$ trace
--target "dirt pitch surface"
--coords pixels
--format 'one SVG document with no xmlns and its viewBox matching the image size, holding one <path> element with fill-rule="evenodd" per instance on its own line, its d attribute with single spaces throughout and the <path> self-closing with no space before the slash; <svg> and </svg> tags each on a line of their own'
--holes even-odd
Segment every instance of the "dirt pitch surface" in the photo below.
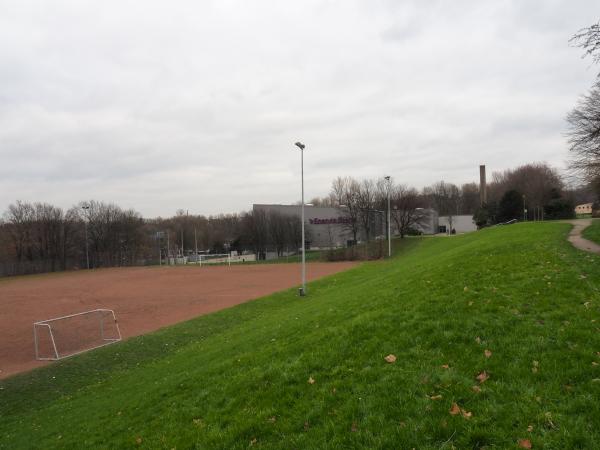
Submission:
<svg viewBox="0 0 600 450">
<path fill-rule="evenodd" d="M 114 309 L 124 339 L 153 331 L 162 327 L 222 309 L 288 288 L 299 285 L 300 265 L 291 264 L 277 264 L 201 267 L 151 267 L 119 268 L 22 277 L 0 280 L 0 378 L 47 364 L 36 360 L 34 355 L 33 322 L 99 308 Z M 307 263 L 307 279 L 312 280 L 354 267 L 355 263 L 344 262 L 340 263 Z"/>
</svg>

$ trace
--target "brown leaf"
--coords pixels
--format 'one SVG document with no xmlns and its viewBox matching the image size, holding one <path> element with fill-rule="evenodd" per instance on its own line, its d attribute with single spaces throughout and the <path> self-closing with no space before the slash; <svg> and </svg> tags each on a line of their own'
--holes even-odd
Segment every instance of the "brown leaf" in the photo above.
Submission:
<svg viewBox="0 0 600 450">
<path fill-rule="evenodd" d="M 480 373 L 476 378 L 480 383 L 480 384 L 485 382 L 485 381 L 489 379 L 489 376 L 486 371 L 484 371 Z"/>
<path fill-rule="evenodd" d="M 472 412 L 469 412 L 461 408 L 461 413 L 464 418 L 469 419 L 472 417 Z"/>
<path fill-rule="evenodd" d="M 453 403 L 451 408 L 449 411 L 450 414 L 453 415 L 457 415 L 461 413 L 461 410 L 459 406 L 455 403 Z"/>
<path fill-rule="evenodd" d="M 492 356 L 492 352 L 490 350 L 486 349 L 484 352 L 486 358 L 490 358 Z"/>
<path fill-rule="evenodd" d="M 481 392 L 481 388 L 477 385 L 473 385 L 475 386 L 471 386 L 473 387 L 471 388 L 474 392 L 479 393 Z"/>
<path fill-rule="evenodd" d="M 358 430 L 358 424 L 355 422 L 353 422 L 351 428 L 351 432 L 357 432 Z"/>
<path fill-rule="evenodd" d="M 449 369 L 449 365 L 447 364 L 443 364 L 441 367 L 445 369 Z"/>
<path fill-rule="evenodd" d="M 308 382 L 308 383 L 312 385 L 313 383 L 314 385 L 315 381 L 312 377 L 309 377 Z"/>
<path fill-rule="evenodd" d="M 276 421 L 276 416 L 273 416 L 271 417 L 267 420 L 271 423 L 275 423 Z"/>
<path fill-rule="evenodd" d="M 388 354 L 384 359 L 389 363 L 393 363 L 396 362 L 396 356 L 392 354 Z"/>
<path fill-rule="evenodd" d="M 136 442 L 138 445 L 142 443 L 142 439 L 141 437 L 137 437 L 136 440 Z"/>
<path fill-rule="evenodd" d="M 532 432 L 533 430 L 533 425 L 529 425 L 527 428 L 528 433 L 529 432 Z"/>
<path fill-rule="evenodd" d="M 253 438 L 250 442 L 250 446 L 252 446 L 256 444 L 257 443 L 257 439 L 255 438 Z"/>
<path fill-rule="evenodd" d="M 531 449 L 532 447 L 531 441 L 528 439 L 519 439 L 518 442 L 518 444 L 520 448 Z"/>
<path fill-rule="evenodd" d="M 304 430 L 307 431 L 310 427 L 309 423 L 310 422 L 306 421 L 304 423 Z"/>
<path fill-rule="evenodd" d="M 481 339 L 478 335 L 475 339 L 475 341 L 479 344 L 481 344 Z"/>
<path fill-rule="evenodd" d="M 432 400 L 440 400 L 442 399 L 442 395 L 436 395 L 428 397 Z"/>
</svg>

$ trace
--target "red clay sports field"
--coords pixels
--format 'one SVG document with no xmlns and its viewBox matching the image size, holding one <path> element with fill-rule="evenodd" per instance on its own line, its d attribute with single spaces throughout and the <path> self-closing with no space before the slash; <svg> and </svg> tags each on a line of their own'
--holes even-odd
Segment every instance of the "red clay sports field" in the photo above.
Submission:
<svg viewBox="0 0 600 450">
<path fill-rule="evenodd" d="M 259 264 L 253 265 L 198 267 L 150 267 L 116 268 L 0 279 L 0 379 L 49 363 L 36 360 L 34 352 L 33 322 L 105 307 L 114 310 L 124 339 L 153 331 L 162 327 L 225 308 L 281 290 L 299 285 L 300 266 L 296 264 Z M 307 279 L 312 280 L 348 269 L 356 263 L 343 262 L 339 263 L 307 263 Z"/>
</svg>

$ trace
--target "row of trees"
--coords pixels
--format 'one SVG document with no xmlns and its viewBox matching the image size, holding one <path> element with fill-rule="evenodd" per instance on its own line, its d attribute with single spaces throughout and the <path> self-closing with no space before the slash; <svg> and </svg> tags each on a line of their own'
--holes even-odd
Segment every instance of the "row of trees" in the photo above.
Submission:
<svg viewBox="0 0 600 450">
<path fill-rule="evenodd" d="M 301 245 L 301 224 L 297 217 L 259 210 L 237 214 L 225 214 L 214 216 L 190 215 L 181 209 L 171 218 L 143 219 L 137 211 L 97 201 L 82 202 L 67 210 L 45 203 L 18 202 L 10 205 L 0 221 L 0 274 L 19 274 L 63 270 L 87 267 L 101 267 L 143 264 L 158 261 L 159 248 L 163 257 L 183 255 L 196 250 L 215 253 L 250 251 L 260 256 L 271 250 L 279 255 L 297 250 Z M 426 221 L 426 209 L 433 208 L 452 222 L 454 216 L 461 214 L 475 215 L 480 226 L 523 217 L 524 208 L 528 210 L 528 219 L 533 219 L 535 214 L 546 219 L 572 217 L 574 204 L 589 202 L 595 196 L 590 188 L 567 189 L 557 171 L 545 164 L 530 164 L 493 174 L 487 187 L 488 201 L 484 208 L 480 208 L 479 186 L 473 182 L 457 186 L 442 180 L 420 190 L 385 178 L 360 180 L 350 177 L 339 177 L 333 180 L 328 197 L 311 199 L 313 205 L 339 207 L 349 219 L 343 225 L 355 241 L 368 241 L 384 233 L 385 226 L 388 192 L 390 198 L 391 228 L 402 237 L 411 233 Z"/>
<path fill-rule="evenodd" d="M 61 208 L 45 203 L 30 203 L 18 201 L 9 207 L 0 223 L 0 274 L 18 274 L 65 270 L 90 265 L 94 267 L 135 264 L 144 253 L 144 223 L 139 213 L 132 210 L 124 210 L 115 205 L 93 201 L 75 206 L 66 211 Z"/>
<path fill-rule="evenodd" d="M 250 251 L 260 256 L 273 249 L 280 256 L 287 252 L 293 252 L 301 246 L 301 225 L 297 217 L 286 216 L 275 212 L 262 211 L 212 216 L 190 215 L 180 210 L 174 217 L 145 220 L 134 210 L 92 200 L 80 203 L 67 210 L 45 203 L 31 203 L 18 201 L 10 205 L 0 221 L 0 275 L 12 275 L 58 271 L 89 267 L 93 268 L 158 263 L 160 251 L 161 258 L 183 256 L 198 251 L 204 253 L 223 253 L 235 250 L 239 252 Z"/>
</svg>

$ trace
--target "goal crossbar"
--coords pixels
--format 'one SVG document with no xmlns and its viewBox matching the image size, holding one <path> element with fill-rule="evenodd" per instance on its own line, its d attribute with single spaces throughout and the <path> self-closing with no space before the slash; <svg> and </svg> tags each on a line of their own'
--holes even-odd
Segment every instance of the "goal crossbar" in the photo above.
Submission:
<svg viewBox="0 0 600 450">
<path fill-rule="evenodd" d="M 96 309 L 35 322 L 34 321 L 33 328 L 36 360 L 57 360 L 65 358 L 91 350 L 115 343 L 121 341 L 122 337 L 114 311 L 110 309 Z M 94 313 L 107 314 L 112 315 L 112 319 L 116 332 L 116 337 L 105 337 L 104 316 L 101 316 L 100 323 L 100 330 L 102 343 L 80 350 L 61 355 L 57 347 L 56 341 L 52 327 L 52 323 L 57 321 L 90 314 Z M 48 357 L 40 356 L 38 340 L 38 327 L 45 327 L 48 331 L 49 338 L 52 345 L 52 349 L 54 356 Z"/>
</svg>

